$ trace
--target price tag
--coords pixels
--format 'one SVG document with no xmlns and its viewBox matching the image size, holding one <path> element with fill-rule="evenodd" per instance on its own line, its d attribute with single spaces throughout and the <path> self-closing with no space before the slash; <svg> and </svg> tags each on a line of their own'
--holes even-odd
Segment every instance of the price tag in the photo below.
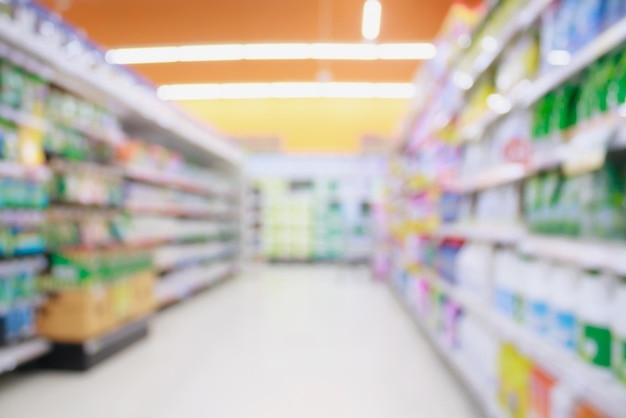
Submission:
<svg viewBox="0 0 626 418">
<path fill-rule="evenodd" d="M 563 170 L 566 175 L 573 176 L 588 173 L 596 170 L 600 168 L 604 165 L 610 141 L 614 138 L 617 131 L 617 125 L 609 125 L 590 129 L 576 136 L 572 140 L 563 150 Z"/>
</svg>

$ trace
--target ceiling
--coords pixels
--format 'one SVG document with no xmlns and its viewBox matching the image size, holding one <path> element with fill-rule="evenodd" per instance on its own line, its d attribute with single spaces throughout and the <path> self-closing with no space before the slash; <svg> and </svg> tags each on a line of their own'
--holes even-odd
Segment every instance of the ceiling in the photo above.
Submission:
<svg viewBox="0 0 626 418">
<path fill-rule="evenodd" d="M 44 5 L 55 10 L 75 26 L 84 30 L 90 38 L 106 48 L 199 44 L 293 42 L 361 42 L 361 23 L 364 0 L 40 0 Z M 183 106 L 228 136 L 250 138 L 277 138 L 286 152 L 331 153 L 359 153 L 361 139 L 368 136 L 392 137 L 408 105 L 408 99 L 345 100 L 341 99 L 289 99 L 253 100 L 215 100 L 184 102 Z M 332 81 L 398 82 L 407 83 L 412 79 L 419 65 L 418 61 L 317 61 L 313 60 L 271 61 L 244 61 L 223 62 L 185 62 L 135 65 L 135 69 L 156 84 L 315 81 L 323 74 Z M 381 0 L 383 10 L 379 42 L 404 42 L 431 41 L 436 35 L 453 0 Z M 481 0 L 464 0 L 470 6 L 480 4 Z"/>
<path fill-rule="evenodd" d="M 92 39 L 106 48 L 210 43 L 313 42 L 360 42 L 363 0 L 42 0 L 45 5 L 56 10 L 76 26 L 85 30 Z M 214 82 L 299 81 L 313 81 L 321 67 L 330 71 L 335 81 L 360 81 L 405 82 L 410 80 L 418 65 L 415 61 L 375 61 L 371 62 L 339 61 L 323 63 L 312 61 L 246 61 L 242 62 L 207 62 L 141 65 L 134 67 L 157 84 Z M 430 41 L 434 38 L 453 0 L 382 0 L 383 8 L 380 42 Z M 478 4 L 479 0 L 466 0 L 467 4 Z"/>
</svg>

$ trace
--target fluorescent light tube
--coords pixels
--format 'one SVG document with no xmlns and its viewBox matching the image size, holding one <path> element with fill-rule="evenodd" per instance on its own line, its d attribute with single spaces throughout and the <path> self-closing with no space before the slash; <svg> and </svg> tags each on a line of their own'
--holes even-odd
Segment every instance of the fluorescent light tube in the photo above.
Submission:
<svg viewBox="0 0 626 418">
<path fill-rule="evenodd" d="M 392 43 L 388 44 L 382 44 L 376 45 L 377 49 L 377 58 L 383 60 L 428 60 L 433 58 L 436 56 L 437 50 L 433 44 L 429 43 Z"/>
<path fill-rule="evenodd" d="M 432 43 L 415 43 L 366 44 L 358 43 L 307 43 L 229 44 L 169 46 L 163 47 L 128 48 L 115 49 L 107 52 L 107 61 L 116 64 L 141 64 L 187 62 L 222 61 L 257 60 L 411 60 L 425 60 L 432 59 L 436 54 L 436 48 Z"/>
<path fill-rule="evenodd" d="M 374 40 L 378 38 L 380 31 L 382 8 L 381 4 L 379 0 L 366 0 L 363 10 L 362 31 L 363 37 L 367 40 Z"/>
<path fill-rule="evenodd" d="M 178 61 L 178 47 L 145 47 L 141 48 L 128 48 L 112 50 L 108 51 L 106 55 L 107 61 L 117 64 L 136 64 L 159 63 L 175 62 Z"/>
<path fill-rule="evenodd" d="M 311 58 L 321 60 L 374 60 L 378 58 L 378 53 L 376 45 L 364 44 L 337 44 L 328 43 L 326 44 L 311 44 Z"/>
<path fill-rule="evenodd" d="M 158 90 L 159 97 L 164 100 L 205 100 L 228 99 L 261 99 L 284 98 L 401 98 L 411 98 L 415 92 L 415 86 L 410 83 L 378 83 L 356 82 L 280 82 L 276 83 L 235 83 L 213 84 L 190 84 L 168 85 L 161 86 Z"/>
</svg>

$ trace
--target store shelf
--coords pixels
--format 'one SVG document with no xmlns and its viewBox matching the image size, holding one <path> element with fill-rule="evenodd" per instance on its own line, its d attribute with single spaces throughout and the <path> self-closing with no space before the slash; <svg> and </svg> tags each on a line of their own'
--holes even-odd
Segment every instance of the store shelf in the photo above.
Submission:
<svg viewBox="0 0 626 418">
<path fill-rule="evenodd" d="M 463 238 L 474 241 L 513 245 L 517 247 L 523 253 L 555 261 L 569 264 L 585 268 L 591 266 L 617 274 L 623 274 L 626 270 L 623 262 L 626 258 L 626 242 L 602 240 L 592 240 L 576 237 L 543 236 L 529 233 L 522 227 L 518 225 L 494 224 L 455 224 L 443 226 L 432 234 L 437 237 L 452 237 Z"/>
<path fill-rule="evenodd" d="M 530 175 L 531 171 L 525 166 L 521 164 L 512 163 L 508 163 L 487 170 L 481 173 L 470 176 L 464 176 L 445 187 L 452 192 L 461 193 L 474 193 L 485 189 L 499 186 L 522 180 Z"/>
<path fill-rule="evenodd" d="M 195 180 L 195 179 L 180 175 L 148 168 L 132 167 L 126 167 L 125 170 L 127 177 L 132 180 L 148 183 L 159 186 L 179 189 L 183 191 L 209 196 L 213 195 L 213 189 L 204 182 Z"/>
<path fill-rule="evenodd" d="M 228 277 L 234 269 L 231 263 L 222 263 L 222 264 L 211 266 L 199 266 L 176 272 L 163 277 L 156 285 L 155 295 L 156 295 L 158 306 L 165 307 L 174 303 L 182 301 L 204 289 Z"/>
<path fill-rule="evenodd" d="M 575 238 L 529 235 L 522 238 L 519 243 L 519 248 L 523 251 L 527 253 L 561 262 L 568 263 L 582 267 L 587 267 L 591 266 L 619 274 L 625 272 L 624 261 L 626 258 L 626 243 L 594 240 L 588 240 Z"/>
<path fill-rule="evenodd" d="M 526 179 L 540 172 L 557 168 L 572 161 L 572 156 L 584 158 L 586 152 L 601 149 L 608 151 L 622 150 L 626 148 L 626 128 L 622 123 L 623 118 L 615 114 L 607 114 L 593 123 L 588 123 L 582 126 L 564 133 L 563 138 L 566 142 L 535 145 L 531 160 L 527 165 L 515 163 L 505 163 L 485 170 L 477 174 L 460 176 L 460 178 L 445 185 L 446 189 L 452 192 L 468 194 L 478 192 L 486 189 L 505 185 Z"/>
<path fill-rule="evenodd" d="M 123 245 L 132 248 L 149 248 L 173 245 L 191 245 L 197 244 L 197 242 L 214 241 L 220 241 L 220 238 L 215 235 L 205 234 L 207 235 L 197 234 L 189 234 L 191 235 L 165 238 L 150 238 L 136 239 L 125 241 Z"/>
<path fill-rule="evenodd" d="M 51 348 L 51 344 L 47 341 L 43 339 L 35 339 L 33 340 L 27 341 L 14 345 L 8 347 L 0 348 L 0 375 L 7 372 L 11 372 L 19 366 L 41 357 L 48 353 Z"/>
<path fill-rule="evenodd" d="M 47 216 L 45 209 L 6 209 L 4 210 L 0 210 L 0 225 L 14 225 L 28 227 L 40 226 L 46 222 Z"/>
<path fill-rule="evenodd" d="M 188 145 L 190 154 L 194 150 L 200 150 L 235 165 L 242 165 L 244 153 L 237 147 L 217 135 L 201 123 L 186 115 L 171 104 L 159 100 L 153 88 L 141 85 L 128 73 L 108 64 L 104 60 L 96 65 L 83 57 L 69 58 L 59 45 L 51 44 L 36 35 L 33 29 L 24 22 L 14 20 L 3 15 L 0 21 L 0 41 L 21 52 L 40 61 L 49 68 L 48 73 L 55 84 L 86 98 L 102 104 L 111 104 L 136 125 L 147 127 L 162 134 L 175 136 Z"/>
<path fill-rule="evenodd" d="M 483 48 L 483 52 L 473 61 L 472 66 L 467 75 L 474 81 L 478 80 L 497 60 L 520 32 L 527 30 L 531 25 L 539 19 L 541 15 L 552 2 L 552 0 L 529 0 L 516 15 L 516 18 L 508 23 L 495 38 L 492 38 L 495 48 L 491 49 Z"/>
<path fill-rule="evenodd" d="M 117 167 L 91 162 L 77 162 L 60 159 L 55 159 L 51 161 L 50 166 L 53 172 L 68 173 L 88 173 L 102 177 L 105 177 L 115 179 L 123 179 L 123 171 Z"/>
<path fill-rule="evenodd" d="M 169 203 L 161 204 L 157 206 L 149 202 L 148 203 L 127 201 L 125 205 L 126 210 L 133 214 L 142 215 L 149 215 L 173 217 L 179 217 L 205 219 L 211 218 L 212 216 L 211 210 L 206 207 L 201 207 L 190 205 L 184 205 L 173 203 Z"/>
<path fill-rule="evenodd" d="M 391 283 L 390 287 L 399 302 L 414 321 L 422 333 L 426 337 L 441 359 L 445 362 L 448 367 L 459 379 L 463 384 L 468 393 L 472 396 L 477 405 L 481 407 L 483 413 L 486 418 L 506 418 L 507 416 L 499 406 L 494 395 L 488 393 L 485 389 L 485 385 L 477 379 L 477 374 L 472 370 L 472 366 L 465 358 L 462 353 L 448 346 L 425 324 L 413 310 L 402 294 Z"/>
<path fill-rule="evenodd" d="M 7 162 L 0 162 L 0 177 L 6 177 L 41 182 L 47 181 L 50 177 L 51 173 L 49 169 L 45 166 L 35 167 L 29 167 L 17 163 Z"/>
<path fill-rule="evenodd" d="M 121 211 L 121 208 L 113 207 L 104 207 L 76 204 L 60 203 L 55 203 L 47 209 L 47 219 L 50 221 L 69 220 L 73 220 L 96 217 L 100 218 L 113 219 L 120 215 Z"/>
<path fill-rule="evenodd" d="M 5 105 L 0 105 L 0 117 L 5 120 L 10 121 L 20 126 L 25 126 L 41 131 L 46 131 L 48 128 L 47 120 L 33 116 L 16 109 L 9 107 Z"/>
<path fill-rule="evenodd" d="M 621 417 L 626 409 L 626 387 L 608 372 L 604 373 L 588 365 L 574 355 L 550 344 L 542 338 L 516 322 L 505 317 L 491 308 L 490 304 L 476 297 L 462 289 L 449 284 L 432 271 L 426 271 L 425 275 L 431 283 L 462 306 L 469 313 L 473 315 L 487 326 L 498 336 L 512 343 L 523 353 L 538 363 L 560 381 L 568 386 L 576 396 L 592 404 L 601 411 L 612 417 Z"/>
<path fill-rule="evenodd" d="M 187 267 L 190 265 L 210 261 L 221 260 L 235 254 L 238 248 L 238 244 L 226 243 L 216 243 L 210 244 L 202 243 L 204 244 L 162 247 L 156 250 L 154 258 L 155 266 L 162 272 L 169 272 Z"/>
<path fill-rule="evenodd" d="M 567 66 L 555 67 L 540 75 L 532 81 L 524 81 L 524 85 L 517 86 L 507 98 L 513 107 L 529 107 L 533 105 L 548 93 L 568 81 L 603 56 L 618 47 L 626 41 L 626 19 L 622 19 L 572 56 L 571 61 Z M 477 135 L 481 135 L 486 129 L 505 115 L 489 111 L 478 120 L 465 128 L 463 132 L 468 133 L 467 139 Z M 541 0 L 534 3 L 541 3 Z M 542 10 L 546 8 L 545 4 Z"/>
<path fill-rule="evenodd" d="M 119 143 L 124 140 L 124 133 L 118 130 L 112 130 L 98 129 L 92 126 L 80 125 L 72 125 L 62 121 L 52 121 L 52 123 L 70 130 L 78 131 L 83 135 L 90 139 L 114 145 Z"/>
<path fill-rule="evenodd" d="M 433 235 L 441 238 L 452 237 L 464 238 L 468 240 L 506 244 L 517 244 L 525 235 L 525 229 L 519 225 L 501 224 L 454 224 L 450 225 L 445 225 L 438 229 Z"/>
<path fill-rule="evenodd" d="M 526 91 L 522 105 L 527 107 L 532 105 L 548 93 L 587 68 L 601 57 L 622 44 L 626 39 L 626 18 L 615 24 L 572 56 L 571 62 L 565 66 L 553 69 L 537 78 L 532 84 L 529 90 Z"/>
</svg>

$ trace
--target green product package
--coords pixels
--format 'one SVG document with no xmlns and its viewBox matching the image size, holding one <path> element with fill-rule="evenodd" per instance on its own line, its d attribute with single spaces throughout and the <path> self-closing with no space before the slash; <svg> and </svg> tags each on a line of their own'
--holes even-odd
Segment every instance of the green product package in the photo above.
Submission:
<svg viewBox="0 0 626 418">
<path fill-rule="evenodd" d="M 626 209 L 624 205 L 623 193 L 626 188 L 624 187 L 623 176 L 617 165 L 611 162 L 607 162 L 603 168 L 592 175 L 593 187 L 592 185 L 593 195 L 589 208 L 589 228 L 588 235 L 598 238 L 626 239 Z"/>
<path fill-rule="evenodd" d="M 0 104 L 14 108 L 21 108 L 22 100 L 25 90 L 25 83 L 22 72 L 14 65 L 6 59 L 0 59 Z"/>
<path fill-rule="evenodd" d="M 557 223 L 556 215 L 554 210 L 556 194 L 559 183 L 559 173 L 555 171 L 544 174 L 541 178 L 541 182 L 539 192 L 538 219 L 538 232 L 547 233 L 553 233 L 557 232 L 556 221 Z"/>
<path fill-rule="evenodd" d="M 601 67 L 599 71 L 596 75 L 596 80 L 597 80 L 595 93 L 597 98 L 596 101 L 597 107 L 596 111 L 602 114 L 607 112 L 611 106 L 611 99 L 610 94 L 611 84 L 620 59 L 620 54 L 614 53 L 605 57 L 601 62 Z"/>
<path fill-rule="evenodd" d="M 555 130 L 563 131 L 568 129 L 576 124 L 576 105 L 578 98 L 579 91 L 578 86 L 573 83 L 567 83 L 556 92 L 554 96 L 554 103 L 552 119 L 552 123 Z"/>
<path fill-rule="evenodd" d="M 558 228 L 557 233 L 568 236 L 579 236 L 581 233 L 581 227 L 583 212 L 580 202 L 579 194 L 579 190 L 581 186 L 578 178 L 571 178 L 563 176 L 560 180 L 559 190 L 556 204 L 558 208 L 557 214 L 558 224 Z"/>
<path fill-rule="evenodd" d="M 626 384 L 626 341 L 620 339 L 615 335 L 613 335 L 613 354 L 612 352 L 613 360 L 613 369 L 616 376 L 622 383 Z"/>
<path fill-rule="evenodd" d="M 13 162 L 19 160 L 19 138 L 16 125 L 14 123 L 3 120 L 0 119 L 0 134 L 1 140 L 0 147 L 1 159 Z"/>
<path fill-rule="evenodd" d="M 550 92 L 541 100 L 538 107 L 537 118 L 538 119 L 537 126 L 537 140 L 543 140 L 549 138 L 552 133 L 552 129 L 554 125 L 552 123 L 552 117 L 554 105 L 555 97 L 555 92 Z"/>
<path fill-rule="evenodd" d="M 100 279 L 98 265 L 92 261 L 86 260 L 80 260 L 75 257 L 68 256 L 54 252 L 51 257 L 51 272 L 55 285 L 75 287 L 81 287 L 96 284 Z"/>
<path fill-rule="evenodd" d="M 580 122 L 590 119 L 591 115 L 591 104 L 593 100 L 595 93 L 593 90 L 593 80 L 588 77 L 583 77 L 581 82 L 579 95 L 576 107 L 577 120 Z"/>
<path fill-rule="evenodd" d="M 602 368 L 611 368 L 612 342 L 612 336 L 611 332 L 608 328 L 595 326 L 591 324 L 581 324 L 581 331 L 580 346 L 579 348 L 582 358 L 589 363 Z"/>
<path fill-rule="evenodd" d="M 622 104 L 626 103 L 626 51 L 622 51 L 620 58 L 613 75 L 614 82 L 614 86 L 613 88 L 617 95 L 616 100 L 616 107 Z"/>
<path fill-rule="evenodd" d="M 538 211 L 540 203 L 540 193 L 539 193 L 541 181 L 539 176 L 534 176 L 528 179 L 524 185 L 524 209 L 526 221 L 531 231 L 538 232 Z"/>
</svg>

